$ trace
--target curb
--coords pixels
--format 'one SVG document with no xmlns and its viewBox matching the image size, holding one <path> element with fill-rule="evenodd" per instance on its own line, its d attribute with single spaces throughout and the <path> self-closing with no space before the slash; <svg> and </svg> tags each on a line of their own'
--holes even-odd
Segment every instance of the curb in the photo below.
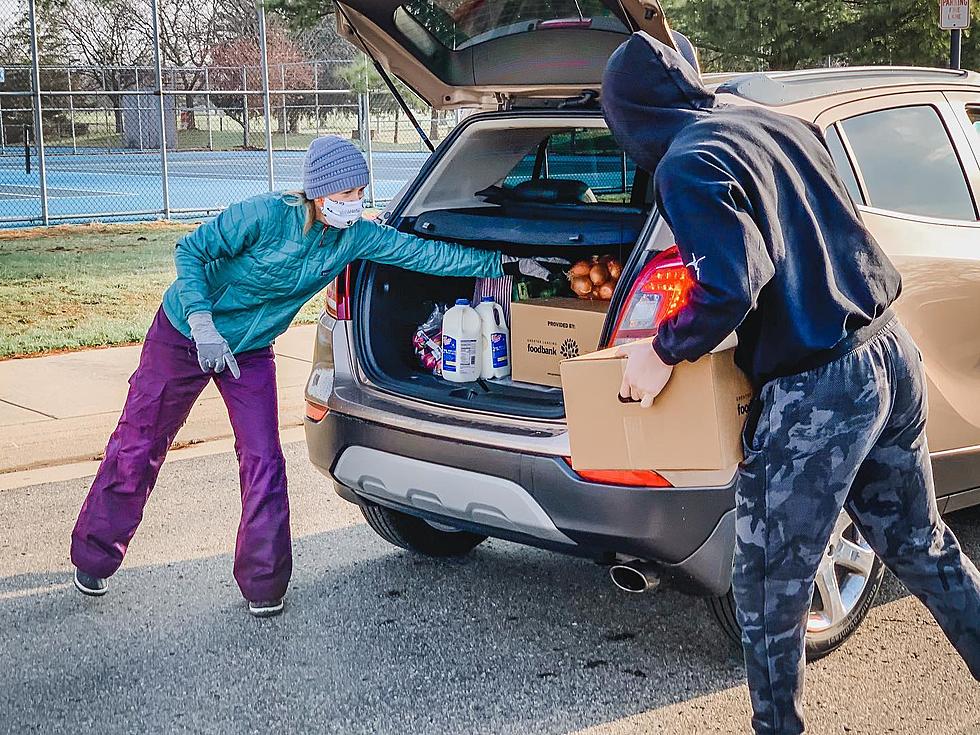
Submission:
<svg viewBox="0 0 980 735">
<path fill-rule="evenodd" d="M 92 476 L 96 473 L 101 462 L 100 459 L 68 462 L 23 470 L 0 473 L 0 492 L 50 483 L 67 481 Z M 214 455 L 234 450 L 234 439 L 229 437 L 203 441 L 198 441 L 173 448 L 168 453 L 166 463 Z M 283 445 L 305 440 L 305 431 L 302 425 L 281 428 L 280 433 L 281 441 Z"/>
</svg>

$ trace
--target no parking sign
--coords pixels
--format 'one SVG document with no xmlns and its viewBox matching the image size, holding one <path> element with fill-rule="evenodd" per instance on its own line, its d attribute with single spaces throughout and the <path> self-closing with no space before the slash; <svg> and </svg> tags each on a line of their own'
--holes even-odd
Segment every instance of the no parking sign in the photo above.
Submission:
<svg viewBox="0 0 980 735">
<path fill-rule="evenodd" d="M 960 30 L 969 28 L 970 24 L 970 4 L 969 0 L 940 0 L 940 28 L 944 30 Z"/>
</svg>

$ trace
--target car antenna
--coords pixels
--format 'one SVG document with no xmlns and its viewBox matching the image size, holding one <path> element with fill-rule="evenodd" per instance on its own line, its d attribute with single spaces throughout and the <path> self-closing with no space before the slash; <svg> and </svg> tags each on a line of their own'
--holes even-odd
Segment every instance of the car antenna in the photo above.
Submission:
<svg viewBox="0 0 980 735">
<path fill-rule="evenodd" d="M 396 87 L 393 81 L 373 54 L 368 45 L 355 26 L 341 3 L 335 1 L 334 5 L 343 16 L 351 30 L 360 43 L 363 50 L 371 60 L 375 68 L 407 116 L 422 140 L 431 152 L 435 150 L 434 145 L 424 131 L 413 113 Z"/>
</svg>

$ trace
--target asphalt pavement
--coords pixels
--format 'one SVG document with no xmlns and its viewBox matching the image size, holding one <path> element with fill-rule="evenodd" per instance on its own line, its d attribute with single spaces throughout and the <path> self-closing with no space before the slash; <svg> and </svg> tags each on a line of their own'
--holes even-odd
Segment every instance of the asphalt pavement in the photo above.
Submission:
<svg viewBox="0 0 980 735">
<path fill-rule="evenodd" d="M 747 733 L 748 701 L 739 654 L 717 629 L 704 603 L 669 591 L 633 596 L 614 590 L 604 570 L 591 563 L 497 541 L 487 542 L 461 561 L 442 561 L 416 557 L 383 543 L 310 466 L 301 441 L 287 446 L 296 566 L 285 615 L 268 621 L 248 618 L 231 574 L 238 505 L 235 458 L 232 452 L 167 463 L 123 568 L 111 581 L 109 596 L 94 600 L 77 595 L 69 584 L 68 537 L 89 478 L 0 491 L 0 732 L 13 733 L 265 733 L 590 733 Z M 811 733 L 980 733 L 980 690 L 922 607 L 890 576 L 866 623 L 841 651 L 808 667 L 807 709 Z M 980 561 L 980 511 L 971 510 L 949 518 L 971 558 Z"/>
</svg>

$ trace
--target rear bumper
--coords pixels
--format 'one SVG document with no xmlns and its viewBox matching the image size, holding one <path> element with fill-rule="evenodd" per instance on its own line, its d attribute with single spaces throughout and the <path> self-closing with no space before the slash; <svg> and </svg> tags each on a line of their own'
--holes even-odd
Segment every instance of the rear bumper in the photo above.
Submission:
<svg viewBox="0 0 980 735">
<path fill-rule="evenodd" d="M 321 422 L 305 421 L 310 459 L 319 470 L 337 481 L 339 495 L 353 502 L 373 501 L 413 514 L 489 535 L 581 556 L 610 560 L 616 554 L 653 561 L 679 587 L 694 594 L 724 594 L 730 586 L 734 541 L 734 484 L 713 488 L 632 488 L 593 484 L 580 479 L 560 458 L 474 444 L 394 427 L 331 411 Z"/>
</svg>

